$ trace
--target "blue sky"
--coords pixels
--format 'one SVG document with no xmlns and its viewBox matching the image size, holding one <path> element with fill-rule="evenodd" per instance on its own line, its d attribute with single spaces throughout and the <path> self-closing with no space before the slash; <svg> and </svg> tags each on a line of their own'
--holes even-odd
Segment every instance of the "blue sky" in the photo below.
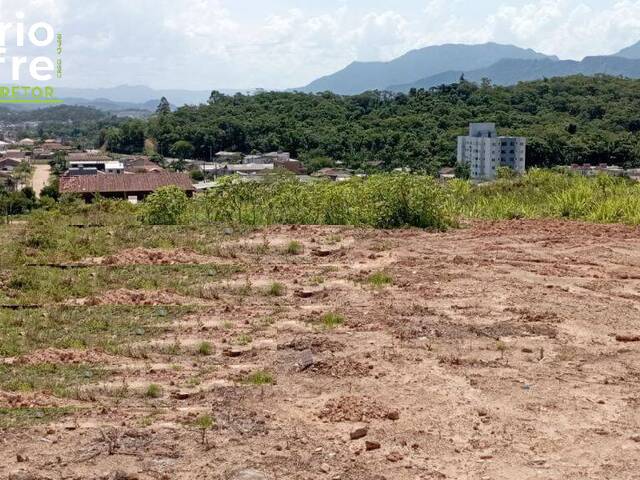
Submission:
<svg viewBox="0 0 640 480">
<path fill-rule="evenodd" d="M 334 72 L 353 61 L 388 60 L 414 48 L 445 43 L 479 43 L 490 41 L 509 43 L 565 58 L 580 59 L 587 55 L 612 53 L 640 40 L 640 0 L 326 0 L 320 1 L 260 0 L 0 0 L 0 21 L 14 21 L 17 10 L 25 13 L 26 23 L 46 20 L 64 35 L 64 85 L 80 87 L 112 86 L 125 83 L 167 88 L 207 89 L 216 88 L 283 88 L 303 85 L 319 76 Z"/>
</svg>

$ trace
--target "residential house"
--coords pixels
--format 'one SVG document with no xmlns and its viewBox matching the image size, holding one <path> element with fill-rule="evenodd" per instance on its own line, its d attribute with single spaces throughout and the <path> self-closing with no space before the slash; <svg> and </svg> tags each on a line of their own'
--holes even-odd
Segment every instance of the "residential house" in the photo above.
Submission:
<svg viewBox="0 0 640 480">
<path fill-rule="evenodd" d="M 439 170 L 439 177 L 440 179 L 449 180 L 456 178 L 456 175 L 455 168 L 451 167 L 444 167 Z"/>
<path fill-rule="evenodd" d="M 14 169 L 22 163 L 22 160 L 13 158 L 2 158 L 4 159 L 0 159 L 0 172 L 13 172 Z"/>
<path fill-rule="evenodd" d="M 25 138 L 18 141 L 18 145 L 23 146 L 34 146 L 36 142 L 32 139 L 28 138 Z"/>
<path fill-rule="evenodd" d="M 333 168 L 323 168 L 311 174 L 312 177 L 320 178 L 324 177 L 329 179 L 333 181 L 344 181 L 349 179 L 353 177 L 353 173 L 349 170 L 345 169 Z"/>
<path fill-rule="evenodd" d="M 81 195 L 86 202 L 92 201 L 96 195 L 107 198 L 124 199 L 134 203 L 139 202 L 159 188 L 167 186 L 176 186 L 182 190 L 190 197 L 195 190 L 189 175 L 184 173 L 168 172 L 153 172 L 149 173 L 135 173 L 123 175 L 115 174 L 105 174 L 82 176 L 66 176 L 60 177 L 59 190 L 61 194 L 68 193 Z"/>
<path fill-rule="evenodd" d="M 153 162 L 147 156 L 142 155 L 136 156 L 124 157 L 119 160 L 124 164 L 124 173 L 139 173 L 160 172 L 165 170 L 157 164 Z"/>
</svg>

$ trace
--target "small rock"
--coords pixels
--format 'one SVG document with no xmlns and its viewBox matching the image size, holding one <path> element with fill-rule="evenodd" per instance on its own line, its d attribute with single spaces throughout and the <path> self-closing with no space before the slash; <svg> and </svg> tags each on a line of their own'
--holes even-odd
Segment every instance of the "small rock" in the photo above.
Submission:
<svg viewBox="0 0 640 480">
<path fill-rule="evenodd" d="M 239 348 L 232 347 L 223 349 L 223 355 L 229 357 L 238 357 L 242 355 L 243 354 L 243 350 Z"/>
<path fill-rule="evenodd" d="M 480 459 L 484 460 L 488 460 L 493 458 L 493 455 L 489 454 L 484 454 L 480 456 Z"/>
<path fill-rule="evenodd" d="M 28 458 L 26 455 L 18 454 L 17 453 L 16 458 L 17 462 L 21 463 L 26 462 L 28 462 L 29 459 Z"/>
<path fill-rule="evenodd" d="M 392 411 L 387 413 L 386 417 L 387 419 L 395 421 L 399 419 L 400 415 L 399 411 L 395 410 L 397 411 Z"/>
<path fill-rule="evenodd" d="M 615 339 L 619 342 L 640 342 L 640 335 L 616 335 Z"/>
<path fill-rule="evenodd" d="M 530 348 L 525 347 L 520 350 L 524 353 L 533 353 L 533 350 Z"/>
<path fill-rule="evenodd" d="M 395 463 L 400 461 L 403 459 L 403 455 L 398 452 L 390 452 L 386 457 L 386 459 L 390 462 Z"/>
<path fill-rule="evenodd" d="M 298 359 L 296 363 L 299 371 L 303 371 L 314 365 L 315 362 L 313 356 L 312 351 L 309 349 L 301 351 Z"/>
<path fill-rule="evenodd" d="M 379 442 L 366 440 L 368 441 L 365 441 L 365 447 L 366 451 L 371 451 L 375 450 L 380 449 L 381 446 Z"/>
<path fill-rule="evenodd" d="M 532 463 L 536 465 L 544 465 L 546 462 L 546 460 L 542 458 L 540 458 L 532 460 Z"/>
<path fill-rule="evenodd" d="M 112 472 L 110 476 L 108 478 L 111 480 L 137 480 L 138 477 L 134 474 L 130 474 L 122 470 L 117 470 L 113 472 Z"/>
<path fill-rule="evenodd" d="M 301 298 L 309 298 L 311 297 L 316 293 L 310 290 L 297 290 L 293 293 L 295 293 L 295 295 Z"/>
<path fill-rule="evenodd" d="M 244 469 L 235 472 L 231 474 L 228 478 L 228 480 L 270 480 L 264 473 L 257 470 L 251 469 Z"/>
<path fill-rule="evenodd" d="M 368 432 L 368 430 L 366 427 L 362 427 L 355 430 L 350 433 L 350 439 L 352 440 L 356 440 L 362 438 L 366 436 Z"/>
<path fill-rule="evenodd" d="M 8 475 L 8 480 L 38 480 L 39 478 L 38 476 L 32 473 L 28 472 L 20 471 L 16 471 L 18 472 L 13 472 Z"/>
<path fill-rule="evenodd" d="M 320 471 L 323 473 L 327 474 L 330 473 L 330 469 L 329 465 L 325 464 L 322 464 L 320 467 Z"/>
<path fill-rule="evenodd" d="M 640 443 L 640 435 L 634 435 L 630 437 L 632 441 L 639 443 Z"/>
<path fill-rule="evenodd" d="M 172 397 L 179 400 L 185 400 L 191 397 L 192 395 L 192 393 L 191 392 L 181 391 L 177 391 L 172 394 Z"/>
</svg>

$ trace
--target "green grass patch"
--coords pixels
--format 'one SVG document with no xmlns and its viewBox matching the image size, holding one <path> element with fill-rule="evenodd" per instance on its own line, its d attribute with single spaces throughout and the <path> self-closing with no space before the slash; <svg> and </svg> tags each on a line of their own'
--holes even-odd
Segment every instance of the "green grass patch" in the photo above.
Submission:
<svg viewBox="0 0 640 480">
<path fill-rule="evenodd" d="M 77 298 L 97 296 L 104 292 L 117 288 L 136 290 L 165 290 L 188 296 L 198 296 L 203 284 L 223 279 L 242 270 L 238 265 L 131 265 L 127 266 L 94 267 L 74 269 L 61 269 L 46 267 L 19 267 L 11 273 L 4 292 L 5 302 L 23 304 L 47 304 Z"/>
<path fill-rule="evenodd" d="M 69 407 L 53 407 L 31 408 L 0 408 L 0 429 L 11 428 L 23 428 L 35 425 L 49 423 L 58 420 L 63 417 L 72 414 L 76 409 Z"/>
<path fill-rule="evenodd" d="M 212 354 L 213 348 L 211 344 L 211 343 L 204 341 L 198 345 L 197 350 L 198 355 L 204 356 L 208 356 Z"/>
<path fill-rule="evenodd" d="M 284 284 L 278 282 L 274 282 L 269 285 L 269 286 L 266 291 L 267 295 L 277 297 L 284 295 L 286 288 Z"/>
<path fill-rule="evenodd" d="M 263 370 L 259 370 L 250 374 L 244 379 L 243 383 L 247 384 L 260 386 L 263 385 L 270 385 L 275 383 L 275 379 L 271 373 Z"/>
<path fill-rule="evenodd" d="M 324 328 L 329 329 L 335 328 L 343 324 L 344 324 L 345 320 L 344 316 L 333 312 L 329 312 L 324 314 L 320 319 L 320 323 Z"/>
<path fill-rule="evenodd" d="M 367 283 L 375 287 L 382 287 L 390 285 L 393 283 L 393 278 L 388 274 L 384 272 L 377 272 L 370 275 L 367 279 Z"/>
<path fill-rule="evenodd" d="M 57 307 L 21 310 L 0 310 L 0 356 L 16 356 L 38 349 L 50 347 L 65 349 L 74 349 L 97 348 L 112 353 L 119 353 L 129 344 L 151 339 L 167 331 L 171 322 L 194 312 L 195 308 L 185 307 L 126 306 L 95 306 L 91 307 Z"/>
<path fill-rule="evenodd" d="M 285 254 L 290 255 L 298 255 L 302 253 L 304 249 L 303 245 L 298 241 L 293 240 L 288 243 L 284 250 Z"/>
<path fill-rule="evenodd" d="M 162 387 L 160 385 L 156 384 L 150 384 L 147 388 L 145 392 L 145 396 L 148 398 L 156 399 L 161 397 L 163 393 Z"/>
<path fill-rule="evenodd" d="M 68 397 L 72 391 L 72 388 L 80 385 L 98 381 L 106 377 L 108 373 L 102 369 L 87 365 L 65 365 L 46 363 L 30 365 L 0 365 L 0 389 L 13 392 L 29 392 L 33 391 L 49 393 L 59 397 Z"/>
</svg>

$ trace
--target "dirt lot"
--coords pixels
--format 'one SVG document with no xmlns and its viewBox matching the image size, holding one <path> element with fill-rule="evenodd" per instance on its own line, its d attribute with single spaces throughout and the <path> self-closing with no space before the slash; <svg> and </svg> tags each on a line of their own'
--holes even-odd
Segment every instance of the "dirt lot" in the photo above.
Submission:
<svg viewBox="0 0 640 480">
<path fill-rule="evenodd" d="M 543 221 L 479 222 L 444 234 L 416 230 L 382 231 L 326 227 L 273 227 L 227 243 L 220 249 L 243 269 L 227 279 L 203 283 L 197 299 L 171 292 L 114 290 L 100 302 L 125 303 L 194 304 L 194 313 L 168 321 L 164 331 L 118 355 L 95 349 L 80 350 L 49 348 L 2 360 L 7 365 L 43 364 L 96 365 L 109 374 L 84 384 L 71 397 L 43 390 L 0 392 L 0 406 L 36 412 L 34 422 L 5 429 L 0 441 L 0 479 L 271 479 L 395 480 L 440 479 L 640 479 L 640 234 L 638 228 Z M 167 263 L 167 256 L 135 249 L 121 257 L 140 264 Z M 197 258 L 197 264 L 222 262 L 221 257 Z M 47 406 L 65 414 L 47 418 Z"/>
</svg>

